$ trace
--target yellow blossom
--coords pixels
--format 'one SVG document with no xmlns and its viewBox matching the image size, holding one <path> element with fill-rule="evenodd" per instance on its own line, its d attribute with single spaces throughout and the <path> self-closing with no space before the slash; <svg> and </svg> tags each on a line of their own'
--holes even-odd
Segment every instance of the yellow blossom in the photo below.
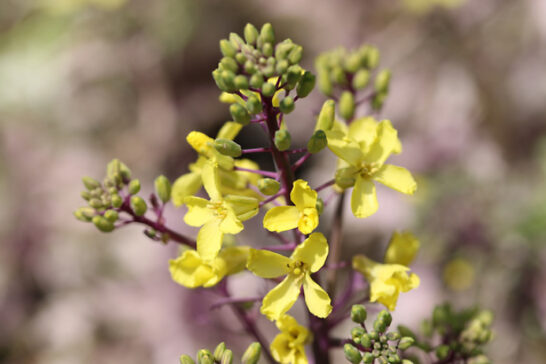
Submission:
<svg viewBox="0 0 546 364">
<path fill-rule="evenodd" d="M 305 352 L 304 346 L 312 340 L 312 334 L 308 329 L 301 325 L 292 317 L 286 314 L 285 314 L 276 321 L 276 325 L 280 332 L 274 339 L 270 346 L 271 354 L 276 361 L 282 364 L 307 364 L 308 362 Z"/>
<path fill-rule="evenodd" d="M 197 236 L 197 250 L 200 256 L 205 259 L 213 259 L 218 253 L 221 247 L 224 234 L 236 234 L 244 229 L 242 222 L 256 215 L 258 211 L 258 202 L 255 198 L 243 196 L 230 195 L 223 197 L 218 188 L 218 177 L 217 168 L 210 163 L 203 165 L 202 174 L 203 184 L 211 200 L 193 196 L 189 196 L 185 198 L 184 203 L 188 206 L 188 211 L 184 217 L 186 224 L 197 227 L 202 226 Z"/>
<path fill-rule="evenodd" d="M 215 285 L 222 280 L 224 276 L 236 273 L 243 270 L 247 260 L 249 247 L 228 247 L 221 250 L 219 254 L 213 259 L 203 259 L 196 250 L 186 250 L 176 259 L 169 261 L 169 269 L 172 279 L 178 283 L 188 288 L 206 287 L 210 287 Z"/>
<path fill-rule="evenodd" d="M 375 262 L 363 255 L 357 255 L 353 257 L 353 268 L 363 274 L 370 284 L 370 301 L 382 303 L 390 310 L 394 312 L 398 297 L 401 292 L 406 292 L 419 286 L 419 278 L 415 273 L 408 274 L 409 267 L 399 264 L 383 264 Z"/>
<path fill-rule="evenodd" d="M 359 218 L 364 218 L 370 216 L 376 212 L 378 208 L 374 180 L 405 194 L 413 194 L 418 186 L 409 171 L 404 168 L 384 163 L 391 154 L 401 153 L 401 145 L 396 132 L 389 120 L 384 120 L 379 123 L 370 117 L 354 121 L 347 130 L 337 128 L 326 132 L 328 140 L 328 146 L 331 151 L 343 160 L 342 167 L 337 173 L 342 173 L 344 178 L 354 178 L 354 187 L 351 198 L 351 207 L 354 215 Z"/>
<path fill-rule="evenodd" d="M 271 320 L 277 320 L 293 306 L 300 294 L 302 284 L 306 304 L 310 312 L 316 316 L 324 318 L 330 314 L 332 308 L 328 294 L 311 278 L 311 274 L 316 272 L 323 266 L 328 254 L 328 244 L 324 236 L 320 233 L 314 233 L 296 248 L 289 258 L 271 251 L 251 249 L 247 265 L 248 269 L 258 276 L 265 278 L 275 278 L 286 275 L 283 281 L 271 290 L 262 300 L 261 312 Z"/>
<path fill-rule="evenodd" d="M 414 259 L 420 246 L 419 240 L 410 232 L 395 232 L 390 241 L 385 256 L 385 263 L 390 264 L 400 264 L 408 267 Z"/>
<path fill-rule="evenodd" d="M 268 230 L 278 232 L 289 230 L 297 227 L 303 234 L 309 234 L 318 226 L 319 220 L 318 212 L 316 207 L 317 199 L 317 192 L 311 189 L 306 181 L 302 180 L 298 180 L 294 182 L 290 197 L 295 206 L 280 206 L 271 208 L 264 216 L 263 225 Z"/>
</svg>

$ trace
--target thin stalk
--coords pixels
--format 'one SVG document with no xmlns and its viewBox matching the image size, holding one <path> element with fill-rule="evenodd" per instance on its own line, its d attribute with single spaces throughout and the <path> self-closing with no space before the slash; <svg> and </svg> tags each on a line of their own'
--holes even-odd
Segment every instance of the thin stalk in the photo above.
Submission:
<svg viewBox="0 0 546 364">
<path fill-rule="evenodd" d="M 248 172 L 261 175 L 267 177 L 276 179 L 278 176 L 279 175 L 275 172 L 274 172 L 259 170 L 250 169 L 236 166 L 235 165 L 234 170 L 235 170 Z"/>
<path fill-rule="evenodd" d="M 327 263 L 329 265 L 336 265 L 339 263 L 341 256 L 342 234 L 343 216 L 343 210 L 345 195 L 343 191 L 340 195 L 337 203 L 329 241 L 330 243 L 330 252 Z M 331 298 L 334 297 L 335 293 L 337 277 L 337 269 L 327 271 L 327 290 Z"/>
</svg>

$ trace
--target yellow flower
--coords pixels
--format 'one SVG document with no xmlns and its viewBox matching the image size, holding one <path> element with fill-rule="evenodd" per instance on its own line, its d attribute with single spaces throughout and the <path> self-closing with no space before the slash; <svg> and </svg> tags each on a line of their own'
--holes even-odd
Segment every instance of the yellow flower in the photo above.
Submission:
<svg viewBox="0 0 546 364">
<path fill-rule="evenodd" d="M 236 234 L 244 229 L 242 222 L 256 215 L 258 211 L 258 202 L 255 198 L 243 196 L 229 195 L 224 198 L 220 192 L 218 186 L 218 179 L 217 168 L 208 162 L 203 166 L 202 173 L 203 184 L 211 200 L 193 196 L 187 196 L 184 201 L 188 208 L 188 211 L 184 217 L 186 224 L 197 227 L 202 226 L 197 236 L 197 250 L 200 256 L 205 259 L 212 259 L 216 257 L 221 247 L 224 234 Z"/>
<path fill-rule="evenodd" d="M 385 256 L 385 263 L 390 264 L 400 264 L 408 267 L 414 259 L 420 246 L 419 240 L 410 232 L 402 232 L 404 233 L 395 232 L 390 241 Z"/>
<path fill-rule="evenodd" d="M 471 287 L 474 282 L 475 278 L 475 270 L 471 263 L 467 259 L 461 258 L 455 258 L 448 262 L 444 268 L 443 273 L 443 279 L 447 286 L 451 289 L 455 291 L 463 291 Z"/>
<path fill-rule="evenodd" d="M 188 288 L 206 287 L 210 287 L 215 285 L 222 280 L 224 276 L 236 273 L 243 270 L 247 261 L 249 248 L 247 247 L 228 247 L 221 250 L 219 254 L 213 259 L 203 259 L 196 250 L 186 250 L 176 259 L 169 261 L 169 269 L 172 279 L 178 283 Z"/>
<path fill-rule="evenodd" d="M 328 140 L 328 146 L 331 151 L 344 161 L 345 167 L 337 171 L 342 173 L 344 178 L 354 178 L 354 187 L 351 198 L 351 207 L 354 215 L 359 218 L 364 218 L 370 216 L 376 212 L 378 208 L 375 186 L 372 181 L 376 181 L 405 194 L 413 194 L 418 186 L 409 171 L 404 168 L 384 163 L 391 153 L 401 153 L 401 145 L 396 132 L 389 120 L 384 120 L 378 123 L 372 118 L 368 117 L 354 121 L 346 131 L 339 127 L 326 132 Z"/>
<path fill-rule="evenodd" d="M 271 354 L 276 361 L 283 364 L 307 364 L 308 362 L 305 352 L 304 345 L 311 341 L 312 335 L 308 329 L 303 326 L 299 325 L 297 321 L 292 317 L 286 314 L 285 314 L 276 321 L 276 326 L 281 332 L 275 337 L 270 346 Z"/>
<path fill-rule="evenodd" d="M 271 290 L 262 300 L 261 312 L 271 320 L 277 320 L 293 306 L 300 294 L 302 284 L 306 304 L 310 312 L 316 316 L 323 318 L 328 316 L 332 309 L 329 295 L 311 278 L 311 274 L 316 272 L 323 266 L 328 254 L 328 245 L 324 236 L 320 233 L 314 233 L 296 248 L 290 257 L 286 257 L 271 251 L 251 249 L 247 265 L 248 269 L 258 276 L 265 278 L 274 278 L 286 275 L 283 281 Z"/>
<path fill-rule="evenodd" d="M 311 189 L 306 181 L 302 180 L 298 180 L 294 182 L 290 197 L 295 206 L 280 206 L 271 208 L 264 216 L 263 225 L 268 230 L 278 232 L 289 230 L 297 227 L 303 234 L 309 234 L 318 226 L 319 220 L 319 216 L 316 208 L 317 196 L 317 192 Z"/>
<path fill-rule="evenodd" d="M 419 278 L 415 273 L 408 274 L 409 267 L 399 264 L 383 264 L 375 262 L 363 255 L 357 255 L 353 257 L 353 268 L 363 274 L 370 284 L 370 301 L 382 303 L 390 310 L 394 312 L 398 297 L 401 292 L 406 292 L 419 286 Z"/>
</svg>

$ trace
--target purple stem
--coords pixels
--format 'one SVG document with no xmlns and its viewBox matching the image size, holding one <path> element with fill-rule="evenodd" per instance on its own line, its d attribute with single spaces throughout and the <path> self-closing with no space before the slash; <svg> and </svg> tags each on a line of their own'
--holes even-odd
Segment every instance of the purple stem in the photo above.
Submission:
<svg viewBox="0 0 546 364">
<path fill-rule="evenodd" d="M 292 167 L 293 172 L 294 171 L 298 169 L 312 154 L 310 153 L 306 153 L 306 154 L 301 157 L 301 158 L 296 161 Z"/>
<path fill-rule="evenodd" d="M 284 194 L 284 190 L 282 188 L 278 193 L 264 200 L 259 203 L 259 207 L 261 207 L 268 203 L 273 201 Z"/>
<path fill-rule="evenodd" d="M 271 148 L 252 148 L 248 149 L 241 150 L 242 154 L 260 153 L 271 152 Z"/>
<path fill-rule="evenodd" d="M 326 182 L 316 188 L 315 189 L 316 192 L 318 192 L 326 188 L 335 184 L 335 179 L 333 179 L 331 180 Z"/>
<path fill-rule="evenodd" d="M 265 171 L 261 170 L 247 169 L 248 168 L 239 167 L 235 166 L 234 169 L 235 170 L 243 171 L 253 173 L 262 175 L 266 177 L 277 179 L 278 175 L 276 172 Z"/>
<path fill-rule="evenodd" d="M 228 304 L 234 304 L 252 302 L 260 301 L 264 298 L 260 296 L 261 297 L 242 297 L 240 298 L 228 297 L 221 299 L 214 303 L 210 306 L 210 310 L 213 310 L 221 307 Z"/>
<path fill-rule="evenodd" d="M 266 246 L 261 249 L 263 249 L 273 251 L 291 251 L 295 249 L 297 245 L 296 243 L 291 243 L 287 244 L 279 245 Z"/>
</svg>

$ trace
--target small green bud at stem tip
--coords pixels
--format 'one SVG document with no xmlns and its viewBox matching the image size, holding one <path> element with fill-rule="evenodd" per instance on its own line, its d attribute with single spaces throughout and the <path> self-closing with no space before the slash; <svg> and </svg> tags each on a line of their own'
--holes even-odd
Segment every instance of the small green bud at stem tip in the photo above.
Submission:
<svg viewBox="0 0 546 364">
<path fill-rule="evenodd" d="M 130 204 L 133 211 L 137 216 L 142 216 L 146 213 L 147 209 L 147 205 L 145 201 L 139 196 L 132 196 L 130 200 Z"/>
<path fill-rule="evenodd" d="M 334 123 L 335 117 L 335 100 L 326 100 L 323 104 L 316 123 L 315 130 L 320 130 L 327 131 L 331 129 Z"/>
<path fill-rule="evenodd" d="M 275 85 L 269 82 L 265 82 L 262 84 L 261 91 L 264 97 L 272 97 L 274 94 L 276 90 Z"/>
<path fill-rule="evenodd" d="M 220 342 L 222 343 L 218 344 L 214 351 L 214 360 L 219 362 L 221 359 L 226 349 L 226 346 L 224 342 Z"/>
<path fill-rule="evenodd" d="M 129 194 L 133 195 L 137 194 L 140 190 L 141 187 L 140 182 L 138 179 L 133 179 L 135 180 L 131 180 L 128 187 Z"/>
<path fill-rule="evenodd" d="M 243 355 L 242 360 L 242 364 L 257 364 L 260 358 L 261 352 L 261 346 L 258 342 L 253 342 L 247 349 Z"/>
<path fill-rule="evenodd" d="M 298 97 L 303 98 L 309 95 L 309 94 L 313 89 L 315 85 L 315 75 L 308 71 L 306 71 L 302 76 L 298 84 L 297 89 L 297 93 Z"/>
<path fill-rule="evenodd" d="M 344 91 L 341 95 L 339 101 L 339 111 L 341 116 L 346 120 L 350 120 L 353 118 L 355 110 L 355 101 L 354 96 L 351 92 L 347 91 Z"/>
<path fill-rule="evenodd" d="M 232 364 L 233 362 L 233 353 L 231 350 L 227 349 L 224 352 L 220 361 L 220 364 Z"/>
<path fill-rule="evenodd" d="M 367 312 L 366 308 L 362 305 L 361 304 L 357 304 L 352 306 L 351 311 L 351 320 L 356 323 L 363 324 L 367 317 Z"/>
<path fill-rule="evenodd" d="M 214 358 L 212 354 L 209 350 L 205 349 L 200 349 L 197 355 L 197 364 L 214 364 Z"/>
<path fill-rule="evenodd" d="M 230 105 L 230 109 L 229 110 L 231 115 L 235 122 L 239 123 L 243 125 L 246 125 L 250 123 L 250 115 L 247 109 L 243 106 L 237 103 L 235 103 Z"/>
<path fill-rule="evenodd" d="M 104 217 L 109 221 L 113 223 L 117 221 L 119 216 L 117 212 L 113 210 L 108 210 L 104 213 Z"/>
<path fill-rule="evenodd" d="M 269 23 L 265 23 L 262 27 L 260 33 L 260 35 L 264 43 L 275 43 L 275 37 L 274 30 L 271 24 Z"/>
<path fill-rule="evenodd" d="M 182 355 L 180 358 L 180 364 L 195 364 L 194 360 L 189 356 L 187 355 Z"/>
<path fill-rule="evenodd" d="M 251 95 L 247 100 L 246 104 L 248 111 L 252 114 L 257 114 L 261 112 L 263 108 L 261 101 L 257 96 L 253 95 Z"/>
<path fill-rule="evenodd" d="M 220 46 L 221 53 L 226 57 L 233 57 L 237 54 L 237 49 L 230 41 L 226 39 L 222 39 L 219 44 Z"/>
<path fill-rule="evenodd" d="M 391 77 L 391 73 L 388 69 L 384 69 L 377 75 L 375 80 L 374 87 L 377 93 L 387 93 L 388 91 Z"/>
<path fill-rule="evenodd" d="M 171 192 L 171 184 L 167 177 L 163 176 L 165 175 L 160 175 L 155 179 L 154 184 L 156 193 L 160 200 L 164 203 L 168 202 L 170 200 Z"/>
<path fill-rule="evenodd" d="M 402 337 L 402 339 L 400 339 L 398 346 L 400 350 L 405 350 L 412 346 L 415 342 L 415 340 L 411 337 L 405 336 L 407 337 Z"/>
<path fill-rule="evenodd" d="M 92 221 L 93 223 L 97 228 L 99 230 L 103 232 L 110 232 L 114 230 L 114 224 L 103 216 L 97 215 L 97 216 L 93 217 Z"/>
<path fill-rule="evenodd" d="M 290 148 L 291 144 L 291 136 L 289 132 L 285 129 L 283 129 L 275 131 L 274 143 L 278 150 L 283 151 L 287 150 Z"/>
<path fill-rule="evenodd" d="M 362 356 L 359 350 L 351 344 L 348 343 L 343 346 L 345 356 L 349 362 L 353 363 L 354 364 L 358 364 L 362 360 Z"/>
<path fill-rule="evenodd" d="M 231 157 L 239 157 L 242 153 L 241 146 L 235 142 L 229 139 L 221 138 L 219 138 L 215 140 L 214 145 L 215 149 L 220 153 Z"/>
<path fill-rule="evenodd" d="M 85 187 L 89 190 L 93 190 L 93 189 L 101 187 L 100 182 L 90 177 L 84 177 L 83 176 L 82 181 Z"/>
<path fill-rule="evenodd" d="M 244 29 L 244 36 L 247 44 L 254 45 L 256 42 L 259 34 L 258 31 L 255 26 L 249 23 L 247 23 Z"/>
<path fill-rule="evenodd" d="M 279 190 L 280 188 L 280 184 L 278 181 L 271 178 L 263 178 L 258 181 L 258 190 L 265 195 L 272 195 L 276 194 Z"/>
<path fill-rule="evenodd" d="M 319 152 L 326 147 L 328 143 L 326 135 L 323 130 L 316 130 L 308 142 L 307 146 L 307 150 L 311 153 L 317 153 Z"/>
<path fill-rule="evenodd" d="M 280 102 L 280 106 L 279 107 L 282 113 L 288 114 L 292 112 L 294 110 L 295 106 L 294 100 L 292 97 L 288 96 L 287 96 Z"/>
</svg>

